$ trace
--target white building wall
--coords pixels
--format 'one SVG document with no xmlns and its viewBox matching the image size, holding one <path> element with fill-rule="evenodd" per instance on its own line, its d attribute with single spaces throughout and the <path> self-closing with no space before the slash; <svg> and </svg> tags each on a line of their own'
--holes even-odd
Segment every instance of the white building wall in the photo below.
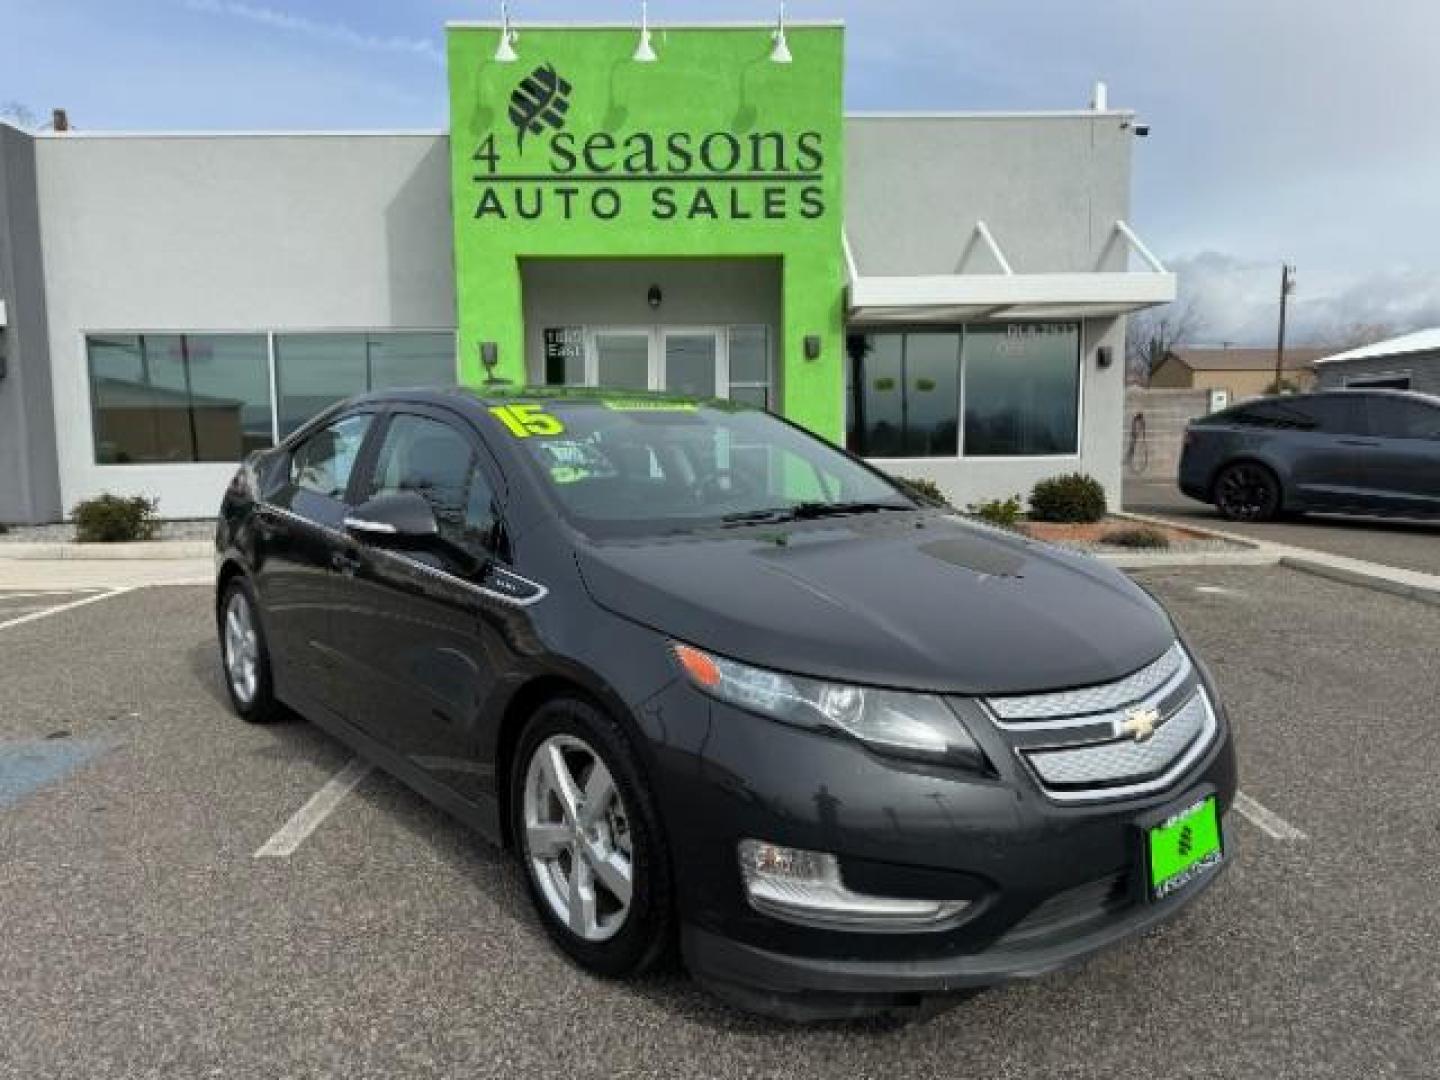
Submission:
<svg viewBox="0 0 1440 1080">
<path fill-rule="evenodd" d="M 213 516 L 233 464 L 95 465 L 85 342 L 89 332 L 179 332 L 422 329 L 453 329 L 455 312 L 448 145 L 443 135 L 209 136 L 211 137 L 58 135 L 37 140 L 37 172 L 62 501 L 65 508 L 102 491 L 160 496 L 162 517 Z"/>
</svg>

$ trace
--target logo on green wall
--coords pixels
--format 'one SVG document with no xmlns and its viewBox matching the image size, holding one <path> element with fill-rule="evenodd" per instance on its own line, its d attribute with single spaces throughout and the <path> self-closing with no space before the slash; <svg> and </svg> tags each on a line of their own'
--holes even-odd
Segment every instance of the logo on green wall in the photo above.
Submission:
<svg viewBox="0 0 1440 1080">
<path fill-rule="evenodd" d="M 511 94 L 508 115 L 517 130 L 517 149 L 523 153 L 525 135 L 529 133 L 540 134 L 547 128 L 557 132 L 565 126 L 572 85 L 558 74 L 552 63 L 537 68 L 528 76 L 523 79 Z"/>
<path fill-rule="evenodd" d="M 491 132 L 483 136 L 471 159 L 479 169 L 472 179 L 479 189 L 473 217 L 478 220 L 615 220 L 631 208 L 658 222 L 708 220 L 742 221 L 818 220 L 827 213 L 823 173 L 827 159 L 824 134 L 815 130 L 771 130 L 761 123 L 751 130 L 599 130 L 584 134 L 566 129 L 576 88 L 548 61 L 523 78 L 511 92 L 507 116 L 517 133 L 513 160 Z M 532 151 L 536 138 L 547 135 L 541 160 Z"/>
</svg>

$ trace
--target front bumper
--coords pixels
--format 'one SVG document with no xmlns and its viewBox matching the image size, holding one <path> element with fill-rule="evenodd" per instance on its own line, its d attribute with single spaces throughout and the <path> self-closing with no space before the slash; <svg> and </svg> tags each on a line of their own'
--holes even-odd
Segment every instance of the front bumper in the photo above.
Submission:
<svg viewBox="0 0 1440 1080">
<path fill-rule="evenodd" d="M 851 741 L 790 728 L 705 699 L 678 683 L 656 703 L 660 711 L 709 709 L 708 735 L 681 777 L 671 769 L 661 792 L 675 864 L 684 960 L 697 979 L 746 1008 L 798 1018 L 841 1016 L 912 1004 L 919 998 L 1045 974 L 1152 927 L 1181 911 L 1219 875 L 1212 871 L 1162 901 L 1150 902 L 1140 852 L 1144 822 L 1200 793 L 1214 793 L 1224 814 L 1237 784 L 1228 723 L 1219 704 L 1220 735 L 1189 772 L 1168 789 L 1143 798 L 1061 806 L 1044 796 L 997 729 L 972 725 L 972 733 L 995 765 L 997 776 L 983 777 L 882 759 Z M 798 926 L 757 912 L 747 903 L 736 857 L 737 843 L 747 837 L 838 856 L 846 885 L 870 895 L 924 899 L 969 899 L 973 906 L 958 926 L 892 934 Z"/>
</svg>

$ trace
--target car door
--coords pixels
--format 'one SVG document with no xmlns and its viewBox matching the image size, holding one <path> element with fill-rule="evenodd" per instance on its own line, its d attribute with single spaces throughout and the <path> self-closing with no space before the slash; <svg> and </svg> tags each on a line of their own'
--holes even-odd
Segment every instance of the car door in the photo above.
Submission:
<svg viewBox="0 0 1440 1080">
<path fill-rule="evenodd" d="M 1440 514 L 1440 405 L 1398 395 L 1360 394 L 1365 403 L 1370 446 L 1365 459 L 1366 485 L 1375 508 L 1388 513 L 1429 515 Z"/>
<path fill-rule="evenodd" d="M 1288 462 L 1291 479 L 1306 507 L 1314 509 L 1344 509 L 1363 497 L 1366 456 L 1373 448 L 1367 432 L 1363 406 L 1357 395 L 1343 393 L 1286 399 L 1269 403 L 1275 409 L 1297 419 L 1276 441 Z"/>
<path fill-rule="evenodd" d="M 256 509 L 259 538 L 255 579 L 270 649 L 275 679 L 281 696 L 298 705 L 315 704 L 331 709 L 335 707 L 333 610 L 337 601 L 337 559 L 348 542 L 343 525 L 356 466 L 374 420 L 373 411 L 349 413 L 315 430 L 293 447 Z"/>
<path fill-rule="evenodd" d="M 446 410 L 416 406 L 398 406 L 386 419 L 362 487 L 364 499 L 415 491 L 430 503 L 439 527 L 439 538 L 423 547 L 393 548 L 375 536 L 356 541 L 354 567 L 346 577 L 341 630 L 341 678 L 346 717 L 365 732 L 457 790 L 470 795 L 493 792 L 492 777 L 476 762 L 476 721 L 499 676 L 504 647 L 500 625 L 514 610 L 514 601 L 494 590 L 501 534 L 501 481 L 494 461 L 469 423 Z"/>
</svg>

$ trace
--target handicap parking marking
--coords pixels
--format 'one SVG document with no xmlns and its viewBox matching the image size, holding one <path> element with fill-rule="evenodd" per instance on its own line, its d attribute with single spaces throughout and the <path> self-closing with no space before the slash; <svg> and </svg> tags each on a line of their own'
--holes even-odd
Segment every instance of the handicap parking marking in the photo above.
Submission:
<svg viewBox="0 0 1440 1080">
<path fill-rule="evenodd" d="M 125 586 L 101 590 L 89 590 L 78 598 L 51 605 L 44 605 L 35 610 L 27 609 L 25 613 L 8 617 L 8 612 L 0 611 L 0 631 L 28 623 L 131 592 L 133 587 Z M 63 600 L 65 596 L 74 596 L 80 594 L 81 589 L 62 594 L 54 594 L 54 599 Z M 0 605 L 7 598 L 16 597 L 15 593 L 0 593 Z"/>
<path fill-rule="evenodd" d="M 328 818 L 371 771 L 371 764 L 359 758 L 354 758 L 329 780 L 272 836 L 254 854 L 253 858 L 288 858 Z"/>
<path fill-rule="evenodd" d="M 105 751 L 108 747 L 100 741 L 47 739 L 6 744 L 0 742 L 0 811 L 10 807 L 38 789 L 58 781 Z"/>
<path fill-rule="evenodd" d="M 1238 813 L 1274 840 L 1289 842 L 1305 841 L 1309 839 L 1307 834 L 1261 804 L 1243 791 L 1238 791 L 1235 797 L 1233 806 Z"/>
</svg>

